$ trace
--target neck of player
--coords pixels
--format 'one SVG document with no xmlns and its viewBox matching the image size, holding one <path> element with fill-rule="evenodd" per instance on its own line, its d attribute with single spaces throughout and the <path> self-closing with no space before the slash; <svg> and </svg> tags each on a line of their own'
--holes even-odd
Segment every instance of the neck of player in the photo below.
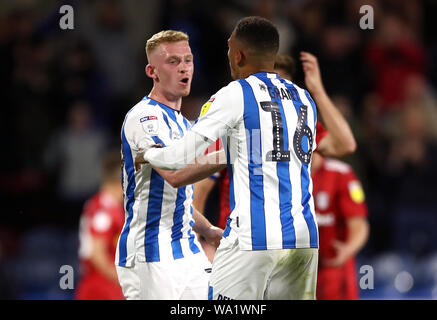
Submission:
<svg viewBox="0 0 437 320">
<path fill-rule="evenodd" d="M 165 105 L 173 109 L 180 111 L 181 108 L 182 98 L 181 96 L 176 96 L 169 93 L 167 93 L 154 86 L 148 96 L 148 97 Z"/>
<path fill-rule="evenodd" d="M 274 73 L 275 73 L 274 64 L 274 62 L 267 62 L 263 63 L 261 62 L 257 62 L 259 63 L 248 64 L 240 68 L 239 73 L 239 78 L 243 79 L 253 74 L 261 72 Z"/>
</svg>

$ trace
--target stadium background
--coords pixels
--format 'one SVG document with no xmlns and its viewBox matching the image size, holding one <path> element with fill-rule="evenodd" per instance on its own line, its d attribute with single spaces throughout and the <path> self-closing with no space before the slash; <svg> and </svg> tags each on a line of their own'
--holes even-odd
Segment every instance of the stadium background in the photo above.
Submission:
<svg viewBox="0 0 437 320">
<path fill-rule="evenodd" d="M 188 118 L 195 119 L 202 103 L 230 80 L 226 54 L 228 37 L 237 19 L 247 15 L 260 15 L 271 19 L 279 28 L 281 39 L 280 51 L 297 57 L 299 51 L 306 50 L 318 56 L 326 89 L 351 125 L 358 142 L 357 153 L 345 159 L 353 166 L 363 183 L 369 208 L 371 231 L 369 241 L 358 257 L 358 266 L 369 265 L 374 269 L 374 290 L 361 290 L 362 299 L 437 299 L 437 166 L 437 40 L 435 36 L 437 5 L 435 1 L 386 0 L 382 1 L 264 0 L 223 0 L 206 1 L 184 0 L 74 1 L 0 1 L 0 45 L 1 131 L 3 150 L 0 160 L 0 299 L 71 299 L 75 291 L 59 289 L 60 266 L 72 265 L 78 281 L 78 220 L 84 200 L 95 192 L 99 182 L 99 158 L 105 150 L 120 148 L 119 132 L 125 113 L 151 89 L 152 82 L 143 73 L 145 62 L 144 42 L 157 31 L 168 28 L 187 31 L 195 58 L 195 73 L 190 97 L 183 99 L 183 111 Z M 372 5 L 375 15 L 374 30 L 361 30 L 359 8 L 365 4 Z M 65 3 L 74 8 L 74 30 L 61 30 L 59 9 Z M 217 210 L 217 196 L 209 198 L 207 215 L 212 221 Z M 297 63 L 296 83 L 302 84 L 301 64 Z"/>
</svg>

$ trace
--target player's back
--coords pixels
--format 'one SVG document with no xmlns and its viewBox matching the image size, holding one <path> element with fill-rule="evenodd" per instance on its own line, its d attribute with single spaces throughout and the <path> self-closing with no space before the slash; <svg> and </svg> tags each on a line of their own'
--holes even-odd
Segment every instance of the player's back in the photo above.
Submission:
<svg viewBox="0 0 437 320">
<path fill-rule="evenodd" d="M 120 266 L 132 266 L 135 256 L 139 261 L 154 262 L 171 259 L 179 259 L 188 254 L 194 254 L 199 252 L 199 247 L 191 228 L 194 223 L 192 216 L 192 207 L 193 189 L 192 185 L 177 188 L 173 187 L 166 181 L 148 164 L 142 166 L 141 170 L 135 172 L 134 163 L 135 157 L 139 151 L 158 143 L 167 146 L 184 135 L 190 126 L 188 122 L 180 112 L 149 98 L 145 97 L 127 113 L 122 129 L 122 182 L 124 193 L 125 223 L 119 241 L 116 259 L 116 264 Z"/>
<path fill-rule="evenodd" d="M 310 171 L 311 158 L 315 145 L 316 107 L 308 93 L 289 81 L 279 78 L 277 74 L 261 72 L 231 83 L 224 92 L 218 93 L 215 99 L 221 94 L 234 95 L 232 106 L 241 105 L 240 109 L 234 111 L 238 120 L 228 134 L 227 142 L 230 185 L 230 207 L 232 211 L 224 236 L 228 236 L 234 229 L 238 234 L 240 247 L 244 250 L 257 250 L 291 248 L 318 248 L 318 234 L 312 192 L 312 183 Z"/>
</svg>

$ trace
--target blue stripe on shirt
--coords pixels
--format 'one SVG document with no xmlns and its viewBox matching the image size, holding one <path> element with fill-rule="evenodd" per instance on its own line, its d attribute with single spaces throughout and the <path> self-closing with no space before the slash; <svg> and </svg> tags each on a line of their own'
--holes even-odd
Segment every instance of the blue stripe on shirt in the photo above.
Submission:
<svg viewBox="0 0 437 320">
<path fill-rule="evenodd" d="M 151 172 L 149 192 L 149 199 L 147 211 L 145 235 L 144 241 L 146 262 L 155 262 L 160 261 L 159 246 L 158 238 L 163 196 L 164 188 L 164 179 L 153 168 Z M 156 144 L 160 143 L 165 148 L 165 143 L 157 136 L 152 136 L 152 138 Z"/>
<path fill-rule="evenodd" d="M 223 145 L 226 150 L 227 166 L 227 171 L 229 183 L 229 201 L 230 213 L 231 211 L 231 214 L 235 207 L 234 185 L 233 176 L 233 171 L 231 162 L 230 157 L 230 152 L 229 147 L 227 143 L 227 140 L 223 140 Z M 224 232 L 222 236 L 226 237 L 230 234 L 231 228 L 230 224 L 231 224 L 232 219 L 228 215 L 226 226 Z"/>
<path fill-rule="evenodd" d="M 178 111 L 171 109 L 171 108 L 160 103 L 159 104 L 164 111 L 170 118 L 173 121 L 177 124 L 181 138 L 183 136 L 184 132 L 178 121 L 177 122 L 176 113 Z"/>
<path fill-rule="evenodd" d="M 314 221 L 314 219 L 309 206 L 309 202 L 312 196 L 309 191 L 310 177 L 308 164 L 302 162 L 301 175 L 301 180 L 302 196 L 301 203 L 303 207 L 303 215 L 305 219 L 309 232 L 310 236 L 310 247 L 314 248 L 318 248 L 318 236 L 317 227 Z M 294 85 L 286 82 L 282 79 L 280 79 L 283 84 L 290 90 L 294 106 L 298 115 L 301 107 L 303 104 L 301 100 L 298 92 Z M 312 105 L 313 110 L 316 105 Z"/>
<path fill-rule="evenodd" d="M 130 146 L 126 138 L 123 124 L 122 133 L 122 145 L 124 156 L 124 164 L 125 168 L 128 178 L 128 184 L 126 190 L 126 196 L 127 198 L 125 210 L 128 214 L 128 216 L 123 229 L 120 236 L 119 243 L 119 266 L 126 266 L 127 252 L 127 239 L 130 229 L 130 224 L 133 218 L 133 206 L 135 202 L 135 198 L 134 193 L 136 187 L 135 176 L 134 163 L 131 151 Z"/>
<path fill-rule="evenodd" d="M 192 228 L 193 227 L 195 222 L 194 221 L 190 221 L 190 229 L 188 229 L 188 233 L 189 239 L 188 237 L 189 242 L 189 246 L 191 251 L 195 254 L 200 252 L 200 250 L 194 241 L 195 237 L 195 235 L 191 232 Z"/>
<path fill-rule="evenodd" d="M 241 79 L 237 81 L 242 85 L 244 104 L 244 123 L 246 131 L 246 141 L 248 145 L 249 157 L 248 168 L 249 174 L 250 201 L 252 244 L 252 250 L 267 250 L 266 233 L 266 227 L 264 205 L 263 176 L 262 173 L 262 161 L 255 161 L 262 158 L 262 153 L 260 131 L 260 123 L 259 108 L 252 89 L 246 80 Z M 259 173 L 254 175 L 254 172 Z"/>
<path fill-rule="evenodd" d="M 194 241 L 195 235 L 191 233 L 191 230 L 194 225 L 195 222 L 192 220 L 190 221 L 190 225 L 191 229 L 188 230 L 189 240 L 189 244 L 190 248 L 193 253 L 196 253 L 200 252 L 199 248 L 198 247 L 195 243 Z M 194 198 L 194 188 L 192 184 L 191 186 L 192 194 L 191 203 L 193 202 Z M 191 218 L 193 217 L 193 207 L 194 206 L 190 205 L 190 210 Z"/>
<path fill-rule="evenodd" d="M 296 238 L 293 222 L 292 209 L 292 187 L 290 179 L 290 170 L 289 172 L 290 161 L 276 161 L 277 173 L 279 184 L 279 201 L 280 217 L 282 228 L 282 234 L 283 248 L 295 248 Z M 282 139 L 283 143 L 282 150 L 289 150 L 289 143 L 287 121 L 281 99 L 277 98 L 272 98 L 272 100 L 278 103 L 282 121 L 283 133 Z M 270 79 L 265 76 L 258 76 L 259 79 L 266 83 L 268 87 L 275 87 Z"/>
<path fill-rule="evenodd" d="M 185 212 L 185 208 L 184 203 L 186 199 L 186 187 L 178 188 L 175 206 L 175 209 L 173 217 L 173 222 L 171 238 L 172 240 L 171 245 L 174 259 L 179 259 L 184 257 L 182 251 L 181 243 L 180 240 L 182 237 L 183 217 Z"/>
<path fill-rule="evenodd" d="M 149 199 L 148 203 L 146 220 L 145 235 L 144 241 L 146 262 L 156 262 L 160 261 L 159 244 L 158 238 L 159 232 L 159 227 L 161 216 L 162 203 L 163 199 L 164 183 L 164 179 L 160 176 L 158 172 L 153 169 L 151 171 L 149 195 Z"/>
<path fill-rule="evenodd" d="M 306 90 L 305 89 L 305 94 L 308 99 L 309 100 L 311 105 L 313 109 L 314 119 L 314 132 L 316 132 L 317 113 L 317 109 L 313 99 L 311 97 L 308 91 Z M 316 141 L 315 137 L 314 140 L 315 141 Z"/>
</svg>

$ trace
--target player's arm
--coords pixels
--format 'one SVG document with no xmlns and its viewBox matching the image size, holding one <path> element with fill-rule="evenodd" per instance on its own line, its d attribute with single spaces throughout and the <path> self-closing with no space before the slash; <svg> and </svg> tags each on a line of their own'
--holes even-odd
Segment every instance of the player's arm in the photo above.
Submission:
<svg viewBox="0 0 437 320">
<path fill-rule="evenodd" d="M 195 222 L 193 226 L 193 230 L 205 238 L 208 243 L 216 247 L 218 247 L 224 231 L 220 228 L 214 226 L 196 209 L 193 205 L 193 218 Z"/>
<path fill-rule="evenodd" d="M 193 205 L 200 213 L 204 214 L 205 207 L 207 199 L 215 184 L 215 180 L 211 178 L 208 177 L 195 183 L 194 186 L 194 194 Z"/>
<path fill-rule="evenodd" d="M 150 163 L 153 167 L 166 170 L 178 170 L 183 169 L 194 162 L 195 158 L 203 154 L 209 145 L 214 142 L 214 140 L 210 140 L 206 137 L 190 129 L 183 138 L 176 141 L 167 147 L 161 148 L 150 148 L 138 153 L 138 154 L 135 160 L 135 166 L 136 168 L 143 163 Z M 215 169 L 219 170 L 218 165 Z"/>
<path fill-rule="evenodd" d="M 346 225 L 348 236 L 345 242 L 335 241 L 333 244 L 334 248 L 336 251 L 336 255 L 334 258 L 324 261 L 324 265 L 334 267 L 343 265 L 348 259 L 354 256 L 363 248 L 367 241 L 369 233 L 369 225 L 366 217 L 353 217 L 346 219 Z"/>
<path fill-rule="evenodd" d="M 319 143 L 317 151 L 321 153 L 323 156 L 340 157 L 352 153 L 356 150 L 356 142 L 351 129 L 348 123 L 329 97 L 326 92 L 321 78 L 321 74 L 317 59 L 314 55 L 306 52 L 301 52 L 300 58 L 303 64 L 303 69 L 305 76 L 305 84 L 316 104 L 320 114 L 324 121 L 324 124 L 329 133 Z"/>
<path fill-rule="evenodd" d="M 325 261 L 325 264 L 329 266 L 339 266 L 345 263 L 349 258 L 354 256 L 365 244 L 368 238 L 369 232 L 369 225 L 367 219 L 368 210 L 365 201 L 364 191 L 361 184 L 353 172 L 353 171 L 341 175 L 341 179 L 337 183 L 339 187 L 339 191 L 336 197 L 337 207 L 346 224 L 347 232 L 347 237 L 344 242 L 336 241 L 333 244 L 334 248 L 336 251 L 336 256 L 332 259 Z"/>
<path fill-rule="evenodd" d="M 351 217 L 346 220 L 346 223 L 349 235 L 347 241 L 346 240 L 347 249 L 350 254 L 349 256 L 354 256 L 363 248 L 367 241 L 369 233 L 369 225 L 366 217 Z"/>
<path fill-rule="evenodd" d="M 128 118 L 124 127 L 126 139 L 133 147 L 133 153 L 135 168 L 138 172 L 143 162 L 138 159 L 143 159 L 143 154 L 146 149 L 159 149 L 163 144 L 161 135 L 169 134 L 168 133 L 161 113 L 152 108 L 146 108 L 142 113 L 136 114 Z M 186 166 L 173 167 L 169 168 L 161 165 L 154 166 L 154 169 L 168 182 L 174 187 L 178 187 L 196 182 L 205 178 L 225 167 L 226 163 L 226 157 L 223 150 L 214 153 L 203 155 L 194 161 L 195 156 L 184 164 L 189 166 L 183 170 L 177 171 L 169 171 L 165 169 L 181 169 Z M 168 157 L 172 159 L 184 158 L 184 149 L 179 149 Z M 164 149 L 170 149 L 169 146 Z"/>
<path fill-rule="evenodd" d="M 236 125 L 242 118 L 244 102 L 241 87 L 238 82 L 233 82 L 226 87 L 222 89 L 202 107 L 201 114 L 196 124 L 185 134 L 183 138 L 176 141 L 169 146 L 164 148 L 151 148 L 145 151 L 143 157 L 145 162 L 149 162 L 152 166 L 163 169 L 170 170 L 176 170 L 184 168 L 197 157 L 204 153 L 207 148 L 219 138 L 228 135 L 228 131 Z"/>
<path fill-rule="evenodd" d="M 113 260 L 111 258 L 108 253 L 107 242 L 104 236 L 94 235 L 92 237 L 92 251 L 89 259 L 96 269 L 108 279 L 118 284 L 118 279 L 116 271 Z"/>
<path fill-rule="evenodd" d="M 224 150 L 220 150 L 206 155 L 203 155 L 195 159 L 195 162 L 188 165 L 183 169 L 175 171 L 160 169 L 152 165 L 153 168 L 168 182 L 174 187 L 177 188 L 185 185 L 192 184 L 203 179 L 208 180 L 212 180 L 207 178 L 216 172 L 221 170 L 226 167 L 226 159 L 224 154 Z"/>
</svg>

